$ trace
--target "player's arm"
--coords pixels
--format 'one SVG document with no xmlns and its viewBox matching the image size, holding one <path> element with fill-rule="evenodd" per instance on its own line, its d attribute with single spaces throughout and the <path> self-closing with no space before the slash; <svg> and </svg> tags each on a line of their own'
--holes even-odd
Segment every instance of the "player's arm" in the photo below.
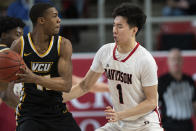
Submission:
<svg viewBox="0 0 196 131">
<path fill-rule="evenodd" d="M 101 82 L 96 82 L 94 86 L 92 87 L 94 88 L 91 88 L 90 92 L 96 93 L 97 92 L 109 92 L 109 88 L 108 84 Z"/>
<path fill-rule="evenodd" d="M 0 81 L 0 91 L 2 91 L 6 90 L 7 86 L 8 88 L 8 83 L 6 82 Z"/>
<path fill-rule="evenodd" d="M 13 41 L 12 45 L 11 45 L 10 49 L 18 53 L 19 55 L 21 52 L 21 38 L 18 39 Z"/>
<path fill-rule="evenodd" d="M 124 110 L 119 112 L 115 112 L 110 106 L 106 107 L 106 111 L 105 109 L 106 115 L 106 120 L 107 118 L 109 122 L 113 122 L 124 119 L 129 117 L 131 118 L 132 116 L 132 119 L 136 119 L 143 115 L 148 113 L 156 109 L 158 102 L 158 96 L 157 89 L 157 85 L 153 85 L 155 86 L 143 87 L 144 89 L 144 93 L 146 97 L 144 101 L 141 102 L 141 103 L 134 107 L 129 109 Z"/>
<path fill-rule="evenodd" d="M 144 89 L 144 93 L 146 97 L 144 101 L 141 102 L 141 103 L 134 107 L 129 109 L 118 112 L 115 113 L 111 107 L 107 107 L 105 111 L 107 112 L 106 115 L 107 117 L 106 118 L 111 122 L 118 121 L 116 120 L 121 120 L 126 118 L 131 117 L 134 119 L 147 113 L 154 110 L 157 107 L 158 101 L 157 85 L 153 85 L 155 86 L 143 87 Z"/>
<path fill-rule="evenodd" d="M 94 93 L 99 92 L 109 92 L 109 89 L 108 84 L 107 84 L 103 82 L 96 82 L 93 87 L 93 89 L 92 87 L 90 91 Z M 82 81 L 83 78 L 75 75 L 72 75 L 72 85 L 75 85 Z"/>
<path fill-rule="evenodd" d="M 5 93 L 3 99 L 4 102 L 9 106 L 14 109 L 15 109 L 17 105 L 19 102 L 19 96 L 17 96 L 15 95 L 13 90 L 14 84 L 12 81 L 10 84 L 9 82 L 8 88 L 3 92 Z"/>
<path fill-rule="evenodd" d="M 101 75 L 103 73 L 98 73 L 91 70 L 89 70 L 84 78 L 85 79 L 82 79 L 80 83 L 72 87 L 71 91 L 68 93 L 63 93 L 63 101 L 66 102 L 73 99 L 77 98 L 85 94 L 94 88 L 94 85 L 98 79 Z"/>
</svg>

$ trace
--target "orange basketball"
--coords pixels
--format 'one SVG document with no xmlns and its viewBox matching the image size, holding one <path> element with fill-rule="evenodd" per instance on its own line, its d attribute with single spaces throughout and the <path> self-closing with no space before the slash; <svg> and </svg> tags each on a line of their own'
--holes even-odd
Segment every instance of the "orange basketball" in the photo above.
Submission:
<svg viewBox="0 0 196 131">
<path fill-rule="evenodd" d="M 14 80 L 17 80 L 18 78 L 19 77 L 15 75 L 18 73 L 22 73 L 20 69 L 20 67 L 25 68 L 25 64 L 23 60 L 20 55 L 13 51 L 9 50 L 4 50 L 6 51 L 0 52 L 0 80 L 3 81 L 10 82 Z"/>
</svg>

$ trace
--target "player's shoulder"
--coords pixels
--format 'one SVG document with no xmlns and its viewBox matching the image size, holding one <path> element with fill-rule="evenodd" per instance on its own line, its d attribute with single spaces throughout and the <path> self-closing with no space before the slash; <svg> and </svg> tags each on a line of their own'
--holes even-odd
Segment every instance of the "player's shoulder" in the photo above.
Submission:
<svg viewBox="0 0 196 131">
<path fill-rule="evenodd" d="M 150 52 L 145 48 L 141 45 L 138 47 L 138 53 L 139 51 L 140 55 L 148 57 L 151 57 L 152 56 Z"/>
<path fill-rule="evenodd" d="M 145 62 L 150 61 L 155 61 L 153 56 L 152 55 L 148 50 L 141 45 L 140 45 L 137 50 L 136 52 L 138 56 L 139 58 L 140 56 L 140 60 Z"/>
<path fill-rule="evenodd" d="M 61 44 L 61 46 L 67 46 L 72 47 L 71 41 L 68 39 L 62 36 L 58 36 L 58 38 L 60 42 L 59 44 Z"/>
<path fill-rule="evenodd" d="M 24 44 L 23 36 L 21 36 L 21 37 L 13 41 L 12 45 L 11 45 L 10 49 L 16 51 L 14 52 L 20 53 L 21 49 L 21 48 Z"/>
<path fill-rule="evenodd" d="M 60 40 L 58 47 L 59 45 L 58 50 L 59 54 L 62 55 L 62 54 L 65 55 L 69 54 L 70 56 L 72 53 L 72 45 L 70 40 L 66 38 L 61 36 L 57 36 L 59 37 L 58 40 L 59 42 Z"/>
<path fill-rule="evenodd" d="M 106 52 L 112 51 L 114 49 L 115 45 L 115 43 L 109 43 L 102 45 L 99 50 L 100 52 L 100 50 Z"/>
<path fill-rule="evenodd" d="M 102 44 L 101 48 L 106 48 L 106 49 L 110 48 L 114 48 L 115 47 L 115 43 L 108 43 L 103 45 Z"/>
</svg>

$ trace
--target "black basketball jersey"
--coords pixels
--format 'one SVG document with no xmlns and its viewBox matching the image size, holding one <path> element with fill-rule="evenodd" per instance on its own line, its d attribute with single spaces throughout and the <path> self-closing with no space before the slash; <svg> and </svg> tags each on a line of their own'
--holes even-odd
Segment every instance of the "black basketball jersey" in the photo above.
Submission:
<svg viewBox="0 0 196 131">
<path fill-rule="evenodd" d="M 4 51 L 5 50 L 10 49 L 4 44 L 0 44 L 0 52 Z"/>
<path fill-rule="evenodd" d="M 27 118 L 30 117 L 56 117 L 60 116 L 66 112 L 67 112 L 66 106 L 62 101 L 62 93 L 58 91 L 51 90 L 36 84 L 32 83 L 23 83 L 23 87 L 22 91 L 19 105 L 17 107 L 16 114 L 19 119 L 23 117 Z M 46 77 L 59 77 L 58 70 L 58 65 L 59 55 L 60 45 L 62 37 L 60 36 L 52 36 L 49 45 L 48 49 L 45 53 L 41 54 L 39 54 L 34 45 L 32 41 L 30 33 L 28 33 L 28 35 L 20 38 L 21 40 L 21 50 L 20 55 L 23 57 L 24 61 L 30 70 L 34 73 L 41 76 Z"/>
</svg>

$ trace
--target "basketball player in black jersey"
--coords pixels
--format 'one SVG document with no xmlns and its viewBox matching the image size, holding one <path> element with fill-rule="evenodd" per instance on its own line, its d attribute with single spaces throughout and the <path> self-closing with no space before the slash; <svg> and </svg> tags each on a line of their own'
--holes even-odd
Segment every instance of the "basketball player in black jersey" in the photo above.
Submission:
<svg viewBox="0 0 196 131">
<path fill-rule="evenodd" d="M 60 26 L 60 19 L 57 11 L 52 5 L 43 3 L 41 4 L 37 4 L 32 7 L 30 11 L 30 17 L 33 24 L 33 31 L 26 36 L 24 36 L 17 40 L 12 44 L 11 49 L 19 53 L 23 58 L 27 66 L 23 74 L 17 74 L 21 78 L 14 82 L 23 82 L 24 88 L 23 86 L 21 98 L 16 110 L 17 120 L 18 125 L 16 130 L 19 131 L 80 131 L 80 129 L 73 118 L 71 114 L 67 110 L 66 105 L 62 101 L 62 92 L 69 92 L 71 88 L 72 84 L 72 61 L 71 63 L 72 47 L 70 41 L 60 36 L 57 36 Z"/>
<path fill-rule="evenodd" d="M 25 25 L 21 19 L 11 17 L 7 16 L 2 16 L 4 17 L 0 17 L 0 52 L 5 51 L 3 50 L 8 50 L 14 40 L 18 39 L 22 34 L 23 36 L 23 29 Z M 8 84 L 9 83 L 1 82 L 0 83 L 0 91 L 2 90 L 6 90 L 4 89 L 7 88 Z"/>
</svg>

